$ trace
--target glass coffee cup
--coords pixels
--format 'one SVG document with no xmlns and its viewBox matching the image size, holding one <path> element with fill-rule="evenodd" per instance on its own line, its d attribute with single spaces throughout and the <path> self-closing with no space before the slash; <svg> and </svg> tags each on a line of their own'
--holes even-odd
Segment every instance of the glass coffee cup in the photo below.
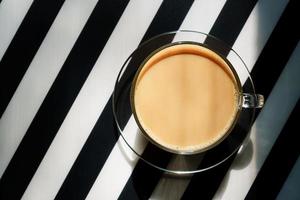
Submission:
<svg viewBox="0 0 300 200">
<path fill-rule="evenodd" d="M 178 31 L 159 35 L 149 40 L 137 48 L 126 61 L 119 74 L 113 95 L 113 106 L 114 116 L 118 129 L 126 143 L 137 155 L 149 164 L 155 167 L 169 171 L 196 172 L 215 166 L 227 159 L 245 142 L 252 124 L 255 110 L 262 107 L 264 103 L 263 95 L 256 94 L 250 74 L 246 66 L 238 54 L 223 42 L 208 34 L 192 31 Z M 181 155 L 186 162 L 204 154 L 210 154 L 214 157 L 206 166 L 177 167 L 170 169 L 160 164 L 155 157 L 144 155 L 143 150 L 139 150 L 127 134 L 123 130 L 126 123 L 126 116 L 130 116 L 132 114 L 136 125 L 137 133 L 142 136 L 155 148 L 162 154 Z"/>
</svg>

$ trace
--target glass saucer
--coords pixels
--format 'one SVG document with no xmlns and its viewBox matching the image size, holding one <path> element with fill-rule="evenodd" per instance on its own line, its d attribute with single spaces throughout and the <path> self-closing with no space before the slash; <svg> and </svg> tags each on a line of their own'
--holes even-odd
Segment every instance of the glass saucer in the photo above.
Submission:
<svg viewBox="0 0 300 200">
<path fill-rule="evenodd" d="M 238 119 L 235 126 L 232 131 L 224 140 L 214 147 L 206 151 L 197 154 L 185 155 L 173 153 L 160 148 L 148 140 L 140 130 L 133 116 L 130 101 L 130 91 L 135 74 L 143 61 L 154 51 L 164 46 L 172 43 L 189 42 L 197 43 L 201 45 L 206 46 L 228 60 L 232 65 L 237 73 L 243 86 L 243 92 L 255 94 L 254 86 L 248 70 L 246 66 L 238 54 L 222 41 L 210 35 L 201 32 L 181 30 L 180 31 L 164 33 L 153 38 L 140 45 L 127 59 L 124 63 L 118 75 L 113 93 L 113 115 L 118 131 L 125 142 L 132 151 L 142 160 L 153 167 L 171 174 L 191 174 L 201 172 L 212 168 L 222 163 L 232 156 L 242 145 L 246 143 L 255 113 L 255 108 L 242 108 Z"/>
</svg>

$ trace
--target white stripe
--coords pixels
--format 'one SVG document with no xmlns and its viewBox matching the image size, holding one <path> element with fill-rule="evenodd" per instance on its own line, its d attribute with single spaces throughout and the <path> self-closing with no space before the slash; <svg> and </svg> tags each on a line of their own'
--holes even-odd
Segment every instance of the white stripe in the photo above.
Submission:
<svg viewBox="0 0 300 200">
<path fill-rule="evenodd" d="M 257 2 L 257 3 L 239 35 L 232 48 L 239 54 L 245 63 L 249 71 L 251 71 L 257 59 L 266 43 L 280 16 L 286 6 L 288 1 L 286 0 L 280 2 L 273 6 L 273 1 L 269 0 L 261 0 Z M 227 57 L 234 67 L 236 62 L 237 66 L 241 64 L 241 61 L 236 59 L 237 58 L 233 52 L 231 51 Z M 235 68 L 240 77 L 242 84 L 247 80 L 248 76 L 245 70 L 239 68 Z"/>
<path fill-rule="evenodd" d="M 288 2 L 288 0 L 284 0 L 276 2 L 275 4 L 273 0 L 259 0 L 256 4 L 248 19 L 239 35 L 232 48 L 242 57 L 248 68 L 251 71 L 256 61 L 267 41 L 276 24 L 278 21 Z"/>
<path fill-rule="evenodd" d="M 101 113 L 109 98 L 112 93 L 115 80 L 120 69 L 127 56 L 137 47 L 159 6 L 162 1 L 146 1 L 137 0 L 130 1 L 107 43 L 71 108 L 52 143 L 28 187 L 24 195 L 24 199 L 53 199 L 57 193 L 90 133 Z"/>
<path fill-rule="evenodd" d="M 80 0 L 68 0 L 63 5 L 54 22 L 24 76 L 11 100 L 0 121 L 0 156 L 1 160 L 0 165 L 0 177 L 2 175 L 9 162 L 26 132 L 37 111 L 51 86 L 66 58 L 77 38 L 93 8 L 96 3 L 96 0 L 92 0 L 86 1 L 83 5 Z"/>
<path fill-rule="evenodd" d="M 294 165 L 292 170 L 289 175 L 276 199 L 280 200 L 291 199 L 300 199 L 299 185 L 300 175 L 300 158 L 299 156 L 295 164 Z"/>
<path fill-rule="evenodd" d="M 190 183 L 190 179 L 193 175 L 179 176 L 175 176 L 177 175 L 172 176 L 168 175 L 165 173 L 161 178 L 157 185 L 156 186 L 150 198 L 151 200 L 168 199 L 180 199 L 180 198 L 186 189 L 189 183 Z M 202 161 L 203 157 L 193 160 L 193 162 L 187 162 L 185 157 L 181 156 L 182 155 L 177 155 L 172 158 L 169 163 L 167 167 L 167 169 L 184 169 L 184 167 L 190 167 L 190 169 L 195 169 L 199 164 Z"/>
<path fill-rule="evenodd" d="M 137 155 L 131 151 L 123 139 L 120 139 L 115 147 L 112 151 L 105 165 L 109 165 L 113 168 L 103 167 L 103 168 L 93 186 L 86 199 L 91 199 L 89 200 L 98 199 L 117 199 L 123 188 L 124 187 L 119 187 L 125 185 L 127 181 L 127 177 L 126 174 L 131 174 L 132 171 L 138 160 Z M 136 134 L 138 128 L 136 123 L 133 117 L 131 117 L 126 126 L 123 132 L 126 137 L 127 141 L 132 144 L 134 143 L 138 143 L 138 146 L 135 147 L 138 152 L 143 152 L 146 146 L 147 142 L 145 138 L 140 134 Z M 112 186 L 108 190 L 107 186 Z"/>
<path fill-rule="evenodd" d="M 277 6 L 269 6 L 273 3 L 269 0 L 260 0 L 255 6 L 245 24 L 239 35 L 232 48 L 241 56 L 246 63 L 250 71 L 253 67 L 258 57 L 268 38 L 283 10 L 287 2 L 282 2 L 281 4 L 277 4 Z M 264 26 L 264 33 L 260 34 L 257 33 L 257 26 L 259 22 L 258 15 L 259 12 L 264 12 L 268 11 L 268 21 L 263 22 L 268 24 Z M 157 188 L 154 191 L 152 197 L 159 197 L 162 195 L 169 195 L 170 192 L 176 188 L 170 188 L 169 184 L 164 183 L 160 183 L 157 185 L 165 185 L 165 188 L 159 188 L 160 192 L 156 192 Z M 238 73 L 241 77 L 242 84 L 246 79 L 245 70 L 243 69 L 237 69 Z M 234 54 L 230 52 L 227 58 L 232 62 L 236 61 Z M 183 183 L 178 183 L 183 185 L 180 187 L 187 187 L 189 181 L 185 180 Z M 177 192 L 179 198 L 183 193 Z M 239 65 L 240 65 L 240 61 L 237 61 Z M 163 177 L 161 181 L 165 181 Z M 179 179 L 178 182 L 183 182 Z M 256 43 L 257 40 L 260 43 Z M 178 188 L 175 189 L 178 191 Z M 177 186 L 176 184 L 173 185 Z"/>
<path fill-rule="evenodd" d="M 214 198 L 217 199 L 244 199 L 251 186 L 277 138 L 296 103 L 300 96 L 300 81 L 299 77 L 300 71 L 300 43 L 298 43 L 285 68 L 274 87 L 263 109 L 256 120 L 250 134 L 250 139 L 252 142 L 252 148 L 247 147 L 252 150 L 252 156 L 245 152 L 237 156 L 231 166 Z M 245 160 L 249 159 L 249 155 L 251 158 L 246 165 L 241 165 Z"/>
<path fill-rule="evenodd" d="M 187 15 L 180 27 L 181 30 L 189 30 L 198 31 L 206 33 L 208 33 L 211 29 L 218 16 L 222 9 L 224 5 L 226 0 L 204 1 L 206 0 L 198 0 L 194 2 Z"/>
<path fill-rule="evenodd" d="M 30 7 L 33 1 L 34 0 L 21 0 L 23 1 L 15 0 L 3 0 L 0 5 L 0 39 L 1 37 L 0 44 L 0 61 L 13 38 L 17 30 L 26 14 Z"/>
</svg>

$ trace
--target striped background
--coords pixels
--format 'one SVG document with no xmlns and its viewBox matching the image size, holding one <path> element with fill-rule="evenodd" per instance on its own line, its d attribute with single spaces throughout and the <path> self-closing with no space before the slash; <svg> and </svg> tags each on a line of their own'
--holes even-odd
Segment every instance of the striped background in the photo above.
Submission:
<svg viewBox="0 0 300 200">
<path fill-rule="evenodd" d="M 294 128 L 300 117 L 300 74 L 299 13 L 299 0 L 277 0 L 215 0 L 211 1 L 199 0 L 83 0 L 0 0 L 0 178 L 0 199 L 165 199 L 191 199 L 197 197 L 203 199 L 275 199 L 300 199 L 299 185 L 300 181 L 300 149 L 296 141 L 300 130 Z M 139 160 L 126 146 L 121 138 L 116 138 L 112 112 L 111 97 L 115 80 L 122 64 L 132 51 L 142 42 L 158 34 L 179 29 L 186 29 L 206 32 L 216 36 L 223 40 L 239 53 L 249 68 L 258 92 L 265 95 L 266 105 L 257 115 L 250 134 L 250 142 L 243 150 L 221 165 L 211 170 L 186 178 L 176 178 L 168 176 Z M 144 154 L 152 154 L 151 149 L 145 147 Z M 125 129 L 130 130 L 129 123 L 125 122 Z M 168 166 L 169 160 L 161 160 Z"/>
</svg>

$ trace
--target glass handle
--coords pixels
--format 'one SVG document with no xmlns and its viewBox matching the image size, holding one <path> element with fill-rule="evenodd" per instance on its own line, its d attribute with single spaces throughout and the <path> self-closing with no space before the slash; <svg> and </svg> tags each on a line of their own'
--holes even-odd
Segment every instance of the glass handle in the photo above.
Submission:
<svg viewBox="0 0 300 200">
<path fill-rule="evenodd" d="M 255 94 L 243 93 L 242 96 L 242 107 L 245 108 L 262 108 L 264 104 L 264 96 L 260 94 Z"/>
</svg>

